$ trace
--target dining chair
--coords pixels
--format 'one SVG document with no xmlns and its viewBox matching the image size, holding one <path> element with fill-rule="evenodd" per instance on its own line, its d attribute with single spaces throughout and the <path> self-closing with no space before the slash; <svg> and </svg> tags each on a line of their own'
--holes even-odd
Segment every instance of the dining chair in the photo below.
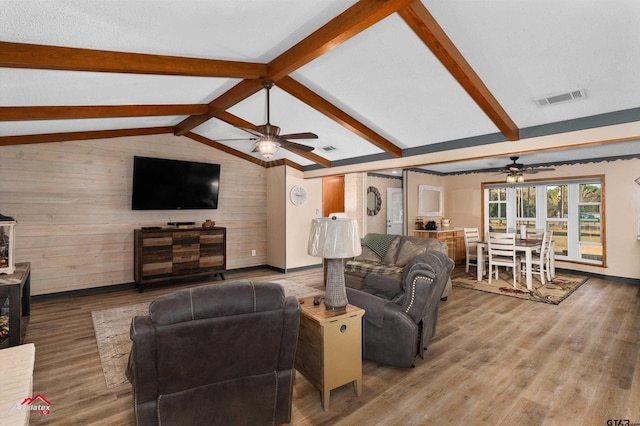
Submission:
<svg viewBox="0 0 640 426">
<path fill-rule="evenodd" d="M 545 282 L 545 275 L 547 276 L 547 280 L 551 281 L 552 278 L 550 269 L 551 255 L 550 251 L 553 231 L 546 231 L 543 236 L 540 251 L 532 253 L 532 258 L 531 263 L 532 273 L 539 273 L 540 277 L 540 281 L 544 286 Z M 526 265 L 524 259 L 522 262 L 522 273 L 526 273 Z"/>
<path fill-rule="evenodd" d="M 480 240 L 479 229 L 477 228 L 463 228 L 464 239 L 466 254 L 466 267 L 465 271 L 469 273 L 470 266 L 475 266 L 477 269 L 477 244 Z"/>
<path fill-rule="evenodd" d="M 527 228 L 526 231 L 526 239 L 542 240 L 543 237 L 545 233 L 545 229 L 539 228 Z"/>
<path fill-rule="evenodd" d="M 514 288 L 517 287 L 517 280 L 520 268 L 520 258 L 516 253 L 515 245 L 516 241 L 516 233 L 489 233 L 488 250 L 489 274 L 489 282 L 491 284 L 495 266 L 495 278 L 499 279 L 499 266 L 511 267 L 513 272 L 513 280 Z"/>
</svg>

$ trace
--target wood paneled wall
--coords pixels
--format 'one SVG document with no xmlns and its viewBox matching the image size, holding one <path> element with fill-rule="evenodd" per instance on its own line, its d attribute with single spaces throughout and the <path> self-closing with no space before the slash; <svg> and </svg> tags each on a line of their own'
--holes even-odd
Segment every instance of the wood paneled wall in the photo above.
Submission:
<svg viewBox="0 0 640 426">
<path fill-rule="evenodd" d="M 206 219 L 215 220 L 218 225 L 227 227 L 227 268 L 232 269 L 266 264 L 266 181 L 264 168 L 187 138 L 170 135 L 153 135 L 99 140 L 10 146 L 0 147 L 0 213 L 16 218 L 16 260 L 32 262 L 32 294 L 43 294 L 133 282 L 133 230 L 142 226 L 163 226 L 169 221 L 194 221 L 199 224 Z M 218 210 L 154 211 L 131 211 L 133 155 L 221 163 L 220 199 Z M 251 256 L 251 250 L 256 250 L 256 256 Z"/>
</svg>

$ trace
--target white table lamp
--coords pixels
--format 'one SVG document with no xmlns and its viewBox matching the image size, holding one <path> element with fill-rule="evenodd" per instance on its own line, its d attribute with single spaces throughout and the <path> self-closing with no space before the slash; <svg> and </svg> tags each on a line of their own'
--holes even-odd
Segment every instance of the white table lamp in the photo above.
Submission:
<svg viewBox="0 0 640 426">
<path fill-rule="evenodd" d="M 328 310 L 340 310 L 345 309 L 348 303 L 346 292 L 342 259 L 360 255 L 362 250 L 358 233 L 357 220 L 349 218 L 334 217 L 313 219 L 308 244 L 308 255 L 327 259 L 327 279 L 324 303 Z"/>
</svg>

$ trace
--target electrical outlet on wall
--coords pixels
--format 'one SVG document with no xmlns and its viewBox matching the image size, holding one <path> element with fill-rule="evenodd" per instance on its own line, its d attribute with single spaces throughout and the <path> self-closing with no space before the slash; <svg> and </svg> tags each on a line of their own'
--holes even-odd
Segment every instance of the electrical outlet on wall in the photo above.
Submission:
<svg viewBox="0 0 640 426">
<path fill-rule="evenodd" d="M 256 256 L 256 251 L 255 249 L 251 251 L 251 255 L 252 257 Z"/>
</svg>

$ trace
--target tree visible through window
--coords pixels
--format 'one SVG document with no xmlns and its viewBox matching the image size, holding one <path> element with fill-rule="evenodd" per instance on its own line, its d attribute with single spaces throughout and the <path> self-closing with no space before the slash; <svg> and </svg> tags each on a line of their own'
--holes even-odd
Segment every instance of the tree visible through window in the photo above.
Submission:
<svg viewBox="0 0 640 426">
<path fill-rule="evenodd" d="M 507 224 L 507 209 L 506 188 L 493 188 L 489 190 L 489 206 L 488 204 L 489 230 L 492 232 L 506 232 Z"/>
<path fill-rule="evenodd" d="M 546 202 L 547 206 L 546 225 L 545 229 L 553 231 L 553 236 L 556 255 L 568 256 L 568 250 L 568 186 L 566 185 L 546 185 L 546 192 L 547 198 Z"/>
<path fill-rule="evenodd" d="M 523 225 L 528 228 L 536 228 L 536 187 L 530 186 L 524 186 L 522 187 L 516 187 L 516 229 L 519 229 Z"/>
<path fill-rule="evenodd" d="M 583 259 L 602 260 L 602 235 L 601 216 L 600 212 L 601 206 L 601 184 L 580 184 L 580 197 L 578 205 L 579 213 L 579 236 L 581 256 Z"/>
</svg>

